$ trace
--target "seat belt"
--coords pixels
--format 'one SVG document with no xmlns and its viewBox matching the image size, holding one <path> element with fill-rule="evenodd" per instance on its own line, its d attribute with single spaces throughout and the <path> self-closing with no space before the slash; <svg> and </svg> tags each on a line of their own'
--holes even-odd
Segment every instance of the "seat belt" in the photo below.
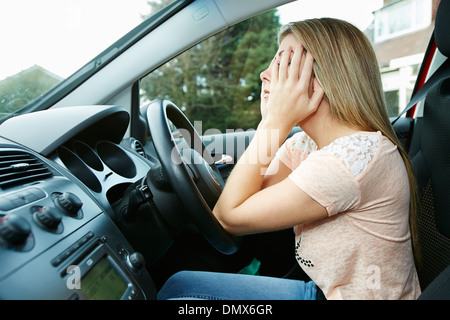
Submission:
<svg viewBox="0 0 450 320">
<path fill-rule="evenodd" d="M 408 104 L 404 109 L 391 123 L 392 125 L 407 112 L 411 109 L 420 101 L 424 98 L 432 87 L 440 80 L 447 77 L 450 77 L 450 59 L 447 59 L 431 76 L 423 85 L 413 96 Z"/>
</svg>

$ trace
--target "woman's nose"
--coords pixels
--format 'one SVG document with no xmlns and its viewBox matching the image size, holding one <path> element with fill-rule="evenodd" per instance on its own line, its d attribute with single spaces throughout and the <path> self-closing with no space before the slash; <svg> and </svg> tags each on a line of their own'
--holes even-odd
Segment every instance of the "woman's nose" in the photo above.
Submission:
<svg viewBox="0 0 450 320">
<path fill-rule="evenodd" d="M 264 81 L 270 82 L 270 71 L 268 67 L 267 69 L 266 69 L 260 73 L 260 78 L 262 82 L 266 82 Z"/>
</svg>

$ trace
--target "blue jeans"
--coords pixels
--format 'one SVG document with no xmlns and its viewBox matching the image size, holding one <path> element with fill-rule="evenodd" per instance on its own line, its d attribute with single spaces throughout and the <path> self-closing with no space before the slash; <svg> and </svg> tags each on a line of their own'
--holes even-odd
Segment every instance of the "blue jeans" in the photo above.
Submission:
<svg viewBox="0 0 450 320">
<path fill-rule="evenodd" d="M 241 274 L 222 273 L 195 271 L 181 271 L 169 278 L 158 293 L 158 300 L 178 299 L 191 300 L 201 299 L 204 300 L 312 300 L 316 299 L 316 286 L 314 282 L 306 282 L 298 280 Z"/>
</svg>

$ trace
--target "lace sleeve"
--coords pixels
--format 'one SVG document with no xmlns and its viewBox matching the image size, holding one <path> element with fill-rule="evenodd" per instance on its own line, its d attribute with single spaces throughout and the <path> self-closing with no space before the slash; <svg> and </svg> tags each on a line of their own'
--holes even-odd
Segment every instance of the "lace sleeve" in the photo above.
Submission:
<svg viewBox="0 0 450 320">
<path fill-rule="evenodd" d="M 304 132 L 300 132 L 293 137 L 292 142 L 290 145 L 290 149 L 291 151 L 298 150 L 302 152 L 305 152 L 310 153 L 317 150 L 317 144 Z"/>
<path fill-rule="evenodd" d="M 375 155 L 381 138 L 377 135 L 371 134 L 358 134 L 339 138 L 329 145 L 317 152 L 324 152 L 332 154 L 340 160 L 349 170 L 355 178 L 358 178 L 368 166 Z"/>
<path fill-rule="evenodd" d="M 286 141 L 279 149 L 276 156 L 289 168 L 293 170 L 312 152 L 317 150 L 317 146 L 313 140 L 303 132 L 300 132 L 288 139 Z"/>
</svg>

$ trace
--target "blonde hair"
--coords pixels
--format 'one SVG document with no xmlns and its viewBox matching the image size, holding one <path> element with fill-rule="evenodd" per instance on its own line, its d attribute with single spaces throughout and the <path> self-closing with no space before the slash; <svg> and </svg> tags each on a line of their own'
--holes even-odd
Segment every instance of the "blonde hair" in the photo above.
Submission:
<svg viewBox="0 0 450 320">
<path fill-rule="evenodd" d="M 332 116 L 347 125 L 360 130 L 369 131 L 379 131 L 396 145 L 403 159 L 409 177 L 410 195 L 409 219 L 416 265 L 420 265 L 420 258 L 417 237 L 417 225 L 418 193 L 412 166 L 408 156 L 399 141 L 388 117 L 377 59 L 371 44 L 365 35 L 353 25 L 345 21 L 331 18 L 322 18 L 320 19 L 311 19 L 287 24 L 280 29 L 278 37 L 279 44 L 287 34 L 292 34 L 298 39 L 305 49 L 311 53 L 315 60 L 313 72 L 322 87 L 329 102 Z"/>
</svg>

